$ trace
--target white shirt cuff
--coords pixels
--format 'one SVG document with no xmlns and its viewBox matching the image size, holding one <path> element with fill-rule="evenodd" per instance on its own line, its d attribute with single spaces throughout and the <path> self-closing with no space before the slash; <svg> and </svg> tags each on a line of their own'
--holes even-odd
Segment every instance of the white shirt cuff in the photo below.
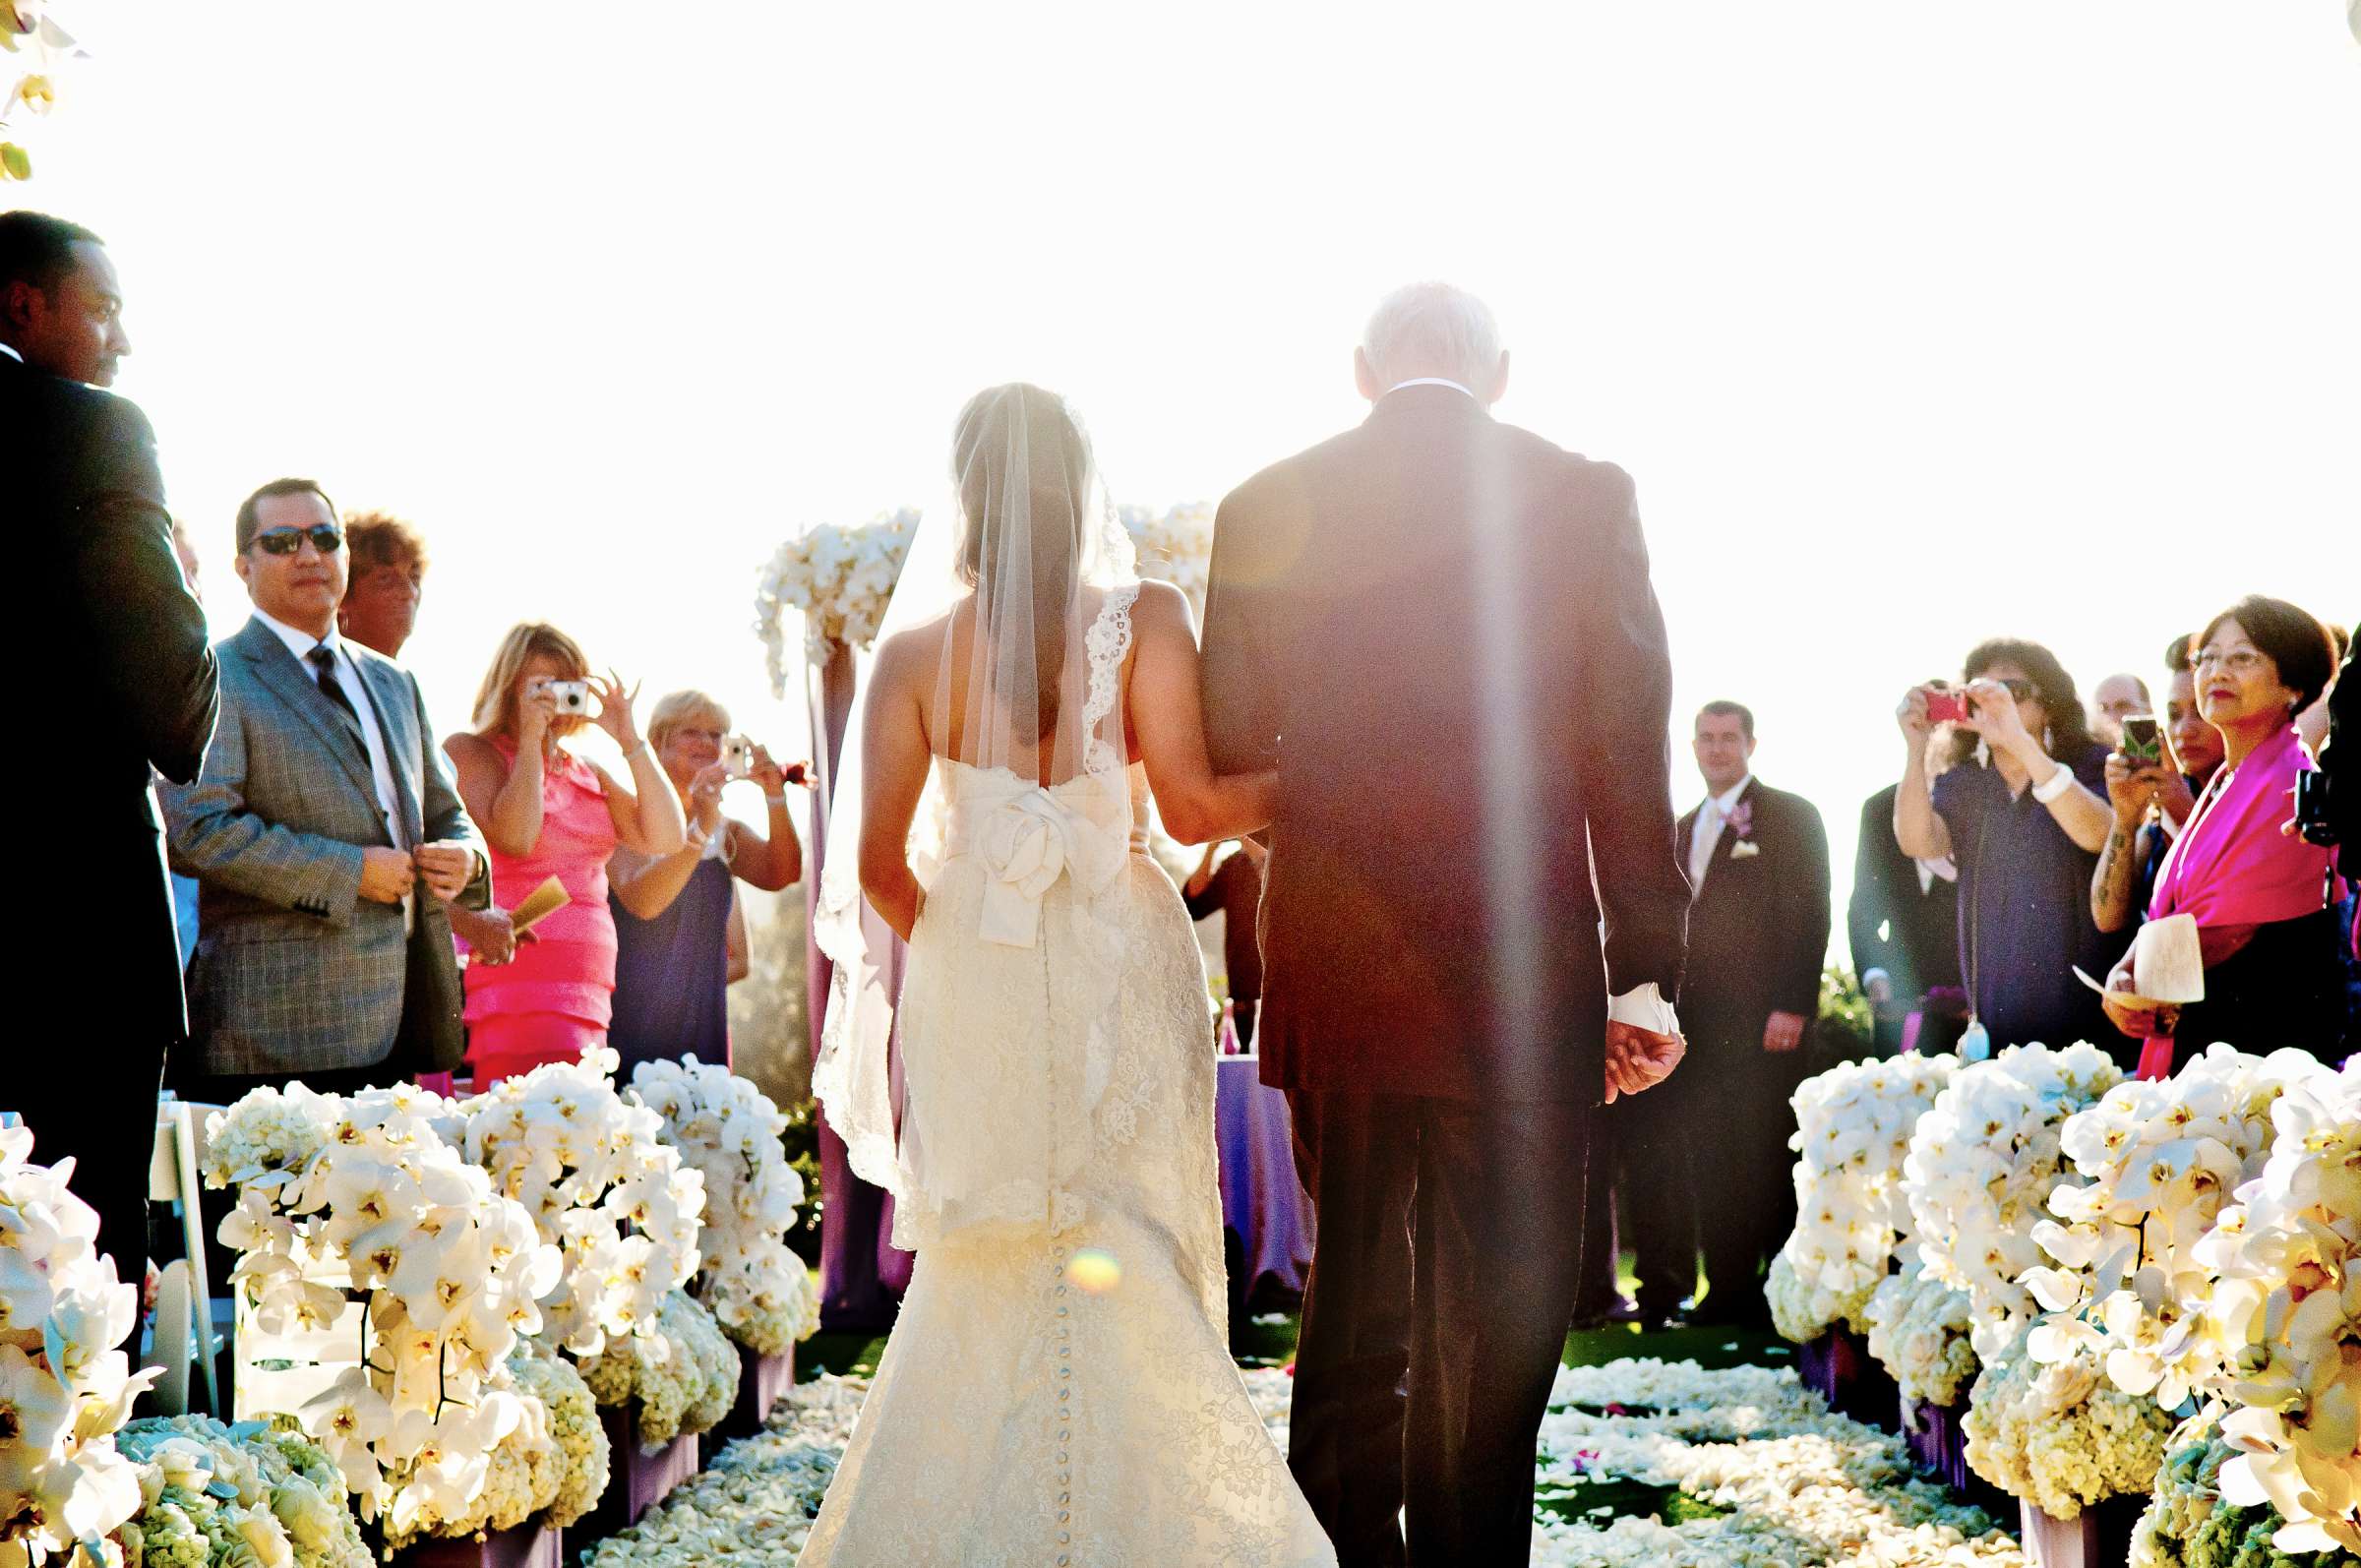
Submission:
<svg viewBox="0 0 2361 1568">
<path fill-rule="evenodd" d="M 1610 998 L 1609 1019 L 1665 1035 L 1677 1035 L 1680 1029 L 1674 1008 L 1664 1000 L 1658 984 L 1651 981 Z"/>
</svg>

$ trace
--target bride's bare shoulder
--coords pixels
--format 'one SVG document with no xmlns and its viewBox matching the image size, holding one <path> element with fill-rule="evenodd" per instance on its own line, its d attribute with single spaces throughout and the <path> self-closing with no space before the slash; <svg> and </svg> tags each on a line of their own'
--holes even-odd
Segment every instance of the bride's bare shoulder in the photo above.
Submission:
<svg viewBox="0 0 2361 1568">
<path fill-rule="evenodd" d="M 1195 630 L 1192 609 L 1186 596 L 1174 584 L 1156 579 L 1142 578 L 1132 612 L 1135 639 L 1156 636 L 1181 635 L 1194 641 Z"/>
<path fill-rule="evenodd" d="M 951 634 L 953 614 L 946 613 L 905 628 L 879 640 L 875 656 L 873 682 L 900 681 L 923 676 L 931 678 L 940 663 L 946 638 Z"/>
</svg>

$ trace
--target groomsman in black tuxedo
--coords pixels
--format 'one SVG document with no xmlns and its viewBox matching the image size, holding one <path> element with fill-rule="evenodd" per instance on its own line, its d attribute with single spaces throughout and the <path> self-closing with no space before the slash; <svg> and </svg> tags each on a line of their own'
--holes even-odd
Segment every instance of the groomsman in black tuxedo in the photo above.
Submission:
<svg viewBox="0 0 2361 1568">
<path fill-rule="evenodd" d="M 1804 1040 L 1814 1015 L 1831 925 L 1830 875 L 1825 832 L 1817 810 L 1801 797 L 1771 788 L 1751 776 L 1755 722 L 1749 709 L 1733 701 L 1714 701 L 1697 714 L 1692 748 L 1709 795 L 1677 823 L 1676 846 L 1691 884 L 1687 975 L 1680 1002 L 1690 1060 L 1662 1090 L 1620 1107 L 1620 1167 L 1626 1176 L 1638 1257 L 1640 1307 L 1645 1319 L 1668 1320 L 1696 1282 L 1698 1249 L 1704 1254 L 1707 1294 L 1689 1314 L 1697 1322 L 1769 1327 L 1763 1273 L 1793 1224 L 1789 1097 L 1805 1072 Z"/>
<path fill-rule="evenodd" d="M 179 569 L 151 428 L 137 405 L 105 391 L 130 346 L 122 325 L 122 290 L 101 240 L 88 229 L 35 211 L 0 212 L 0 454 L 12 540 L 23 569 L 9 621 L 18 684 L 71 682 L 75 746 L 67 805 L 20 821 L 18 882 L 31 894 L 12 957 L 53 1004 L 87 1011 L 79 1041 L 17 1052 L 0 1103 L 25 1117 L 39 1161 L 77 1160 L 70 1186 L 99 1213 L 98 1247 L 130 1282 L 144 1273 L 149 1148 L 166 1051 L 186 1034 L 178 943 L 151 778 L 194 779 L 215 721 L 218 677 L 202 611 Z"/>
<path fill-rule="evenodd" d="M 1860 814 L 1853 887 L 1847 910 L 1848 942 L 1855 972 L 1872 1007 L 1875 1046 L 1881 1055 L 1895 1055 L 1903 1046 L 1907 1015 L 1920 1012 L 1919 1035 L 1910 1043 L 1920 1051 L 1942 1051 L 1956 1043 L 1956 1024 L 1936 1017 L 1923 1006 L 1928 993 L 1939 988 L 1961 989 L 1957 934 L 1958 871 L 1948 860 L 1920 861 L 1902 851 L 1894 835 L 1893 813 L 1899 786 L 1890 784 L 1867 800 Z"/>
</svg>

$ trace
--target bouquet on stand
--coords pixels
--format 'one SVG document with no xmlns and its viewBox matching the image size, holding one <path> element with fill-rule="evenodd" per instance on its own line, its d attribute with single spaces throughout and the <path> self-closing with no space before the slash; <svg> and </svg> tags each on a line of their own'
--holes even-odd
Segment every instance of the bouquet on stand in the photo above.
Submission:
<svg viewBox="0 0 2361 1568">
<path fill-rule="evenodd" d="M 757 596 L 757 633 L 765 644 L 767 665 L 774 695 L 786 691 L 788 660 L 784 613 L 791 608 L 803 615 L 805 653 L 814 663 L 824 663 L 833 647 L 866 648 L 877 634 L 920 519 L 915 509 L 880 513 L 865 525 L 817 524 L 781 545 L 759 574 Z"/>
<path fill-rule="evenodd" d="M 751 1081 L 691 1056 L 684 1062 L 652 1061 L 636 1067 L 628 1098 L 660 1118 L 662 1139 L 703 1179 L 706 1202 L 700 1243 L 701 1265 L 691 1293 L 710 1309 L 730 1338 L 757 1356 L 775 1356 L 818 1330 L 817 1296 L 808 1269 L 786 1241 L 805 1193 L 802 1179 L 787 1162 L 782 1140 L 786 1118 Z"/>
<path fill-rule="evenodd" d="M 72 1160 L 50 1167 L 30 1163 L 34 1135 L 25 1127 L 0 1128 L 0 1562 L 121 1561 L 107 1538 L 139 1512 L 142 1499 L 139 1472 L 117 1444 L 135 1398 L 154 1380 L 154 1368 L 134 1373 L 121 1346 L 139 1324 L 138 1288 L 117 1280 L 114 1260 L 96 1253 L 96 1212 L 68 1190 Z"/>
<path fill-rule="evenodd" d="M 737 1398 L 742 1368 L 739 1354 L 710 1312 L 684 1292 L 674 1291 L 665 1297 L 658 1312 L 656 1334 L 612 1339 L 604 1351 L 581 1361 L 581 1377 L 600 1406 L 617 1406 L 637 1399 L 637 1435 L 643 1450 L 655 1451 L 682 1434 L 707 1431 L 727 1417 Z"/>
</svg>

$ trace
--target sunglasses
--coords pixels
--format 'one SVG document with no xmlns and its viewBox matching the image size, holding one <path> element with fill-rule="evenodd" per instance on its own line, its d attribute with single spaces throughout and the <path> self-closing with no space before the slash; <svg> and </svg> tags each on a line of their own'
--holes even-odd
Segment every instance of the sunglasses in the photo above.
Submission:
<svg viewBox="0 0 2361 1568">
<path fill-rule="evenodd" d="M 282 527 L 266 530 L 256 534 L 251 543 L 268 554 L 279 556 L 295 555 L 299 550 L 307 537 L 321 555 L 335 553 L 343 543 L 343 530 L 336 523 L 320 523 L 305 529 Z"/>
</svg>

